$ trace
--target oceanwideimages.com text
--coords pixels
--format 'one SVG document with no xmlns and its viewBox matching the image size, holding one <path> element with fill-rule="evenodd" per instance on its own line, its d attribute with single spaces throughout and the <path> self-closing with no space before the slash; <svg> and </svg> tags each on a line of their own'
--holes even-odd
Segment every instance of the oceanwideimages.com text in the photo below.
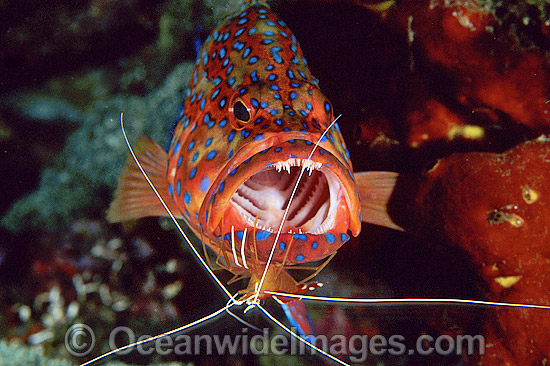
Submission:
<svg viewBox="0 0 550 366">
<path fill-rule="evenodd" d="M 252 332 L 247 328 L 243 328 L 241 334 L 233 335 L 190 335 L 184 334 L 160 337 L 156 339 L 119 352 L 120 355 L 135 352 L 144 355 L 156 354 L 161 355 L 195 356 L 200 355 L 268 355 L 304 355 L 321 353 L 296 338 L 280 334 L 270 335 L 270 328 L 264 328 L 262 333 Z M 389 355 L 393 356 L 414 355 L 428 356 L 434 354 L 445 356 L 456 355 L 483 355 L 485 351 L 485 338 L 481 335 L 440 335 L 436 337 L 429 335 L 421 335 L 415 341 L 412 347 L 403 335 L 386 336 L 382 335 L 353 335 L 348 337 L 341 335 L 326 336 L 320 335 L 307 337 L 308 341 L 320 349 L 336 357 L 343 356 L 347 357 L 353 362 L 364 362 L 369 355 L 378 356 Z M 82 324 L 75 324 L 66 332 L 65 341 L 68 352 L 77 357 L 87 356 L 93 349 L 96 343 L 94 332 L 89 326 Z M 151 338 L 150 334 L 137 337 L 131 329 L 126 327 L 117 327 L 110 333 L 109 344 L 112 351 L 127 344 L 145 340 Z M 124 344 L 118 344 L 116 340 L 124 339 Z"/>
</svg>

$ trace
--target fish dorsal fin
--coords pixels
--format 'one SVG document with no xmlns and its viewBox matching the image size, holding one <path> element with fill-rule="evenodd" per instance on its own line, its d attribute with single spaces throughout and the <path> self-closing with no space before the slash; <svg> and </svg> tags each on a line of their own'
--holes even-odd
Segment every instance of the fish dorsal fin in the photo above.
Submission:
<svg viewBox="0 0 550 366">
<path fill-rule="evenodd" d="M 358 186 L 361 199 L 361 213 L 363 222 L 379 225 L 397 230 L 404 231 L 404 229 L 398 225 L 389 217 L 387 205 L 392 194 L 399 174 L 393 172 L 374 171 L 370 172 L 362 172 L 354 173 L 355 181 Z"/>
<path fill-rule="evenodd" d="M 132 157 L 129 156 L 119 180 L 117 189 L 115 193 L 115 198 L 107 211 L 107 220 L 112 223 L 152 216 L 168 216 L 167 212 L 142 174 Z M 180 212 L 169 192 L 166 171 L 168 156 L 166 152 L 154 141 L 142 135 L 134 149 L 138 159 L 154 185 L 159 192 L 171 211 L 176 215 Z"/>
</svg>

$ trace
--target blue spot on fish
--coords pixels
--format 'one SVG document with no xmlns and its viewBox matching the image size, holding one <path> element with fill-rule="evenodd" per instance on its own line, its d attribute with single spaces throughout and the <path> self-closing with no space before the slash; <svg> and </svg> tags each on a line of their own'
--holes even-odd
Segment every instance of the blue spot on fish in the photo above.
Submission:
<svg viewBox="0 0 550 366">
<path fill-rule="evenodd" d="M 234 37 L 235 35 L 235 38 L 240 36 L 241 34 L 247 29 L 243 27 L 236 31 Z"/>
<path fill-rule="evenodd" d="M 186 192 L 184 195 L 184 202 L 188 205 L 189 205 L 191 200 L 191 196 L 189 192 Z"/>
<path fill-rule="evenodd" d="M 298 240 L 306 241 L 307 239 L 307 235 L 303 234 L 294 234 L 294 238 Z"/>
<path fill-rule="evenodd" d="M 212 93 L 211 100 L 213 100 L 218 96 L 220 92 L 220 88 L 217 89 Z"/>
<path fill-rule="evenodd" d="M 209 152 L 206 157 L 207 160 L 211 160 L 217 155 L 217 151 L 215 150 L 213 150 Z"/>
<path fill-rule="evenodd" d="M 233 48 L 234 49 L 238 51 L 240 51 L 244 48 L 245 44 L 245 43 L 238 41 L 234 43 Z"/>
<path fill-rule="evenodd" d="M 268 238 L 271 234 L 270 232 L 262 230 L 261 230 L 256 233 L 256 240 L 264 240 Z"/>
<path fill-rule="evenodd" d="M 206 192 L 208 190 L 210 183 L 210 179 L 208 177 L 204 177 L 201 182 L 200 184 L 200 188 L 202 192 Z"/>
<path fill-rule="evenodd" d="M 335 238 L 333 234 L 331 233 L 327 233 L 325 234 L 327 239 L 329 243 L 333 244 L 335 242 Z"/>
</svg>

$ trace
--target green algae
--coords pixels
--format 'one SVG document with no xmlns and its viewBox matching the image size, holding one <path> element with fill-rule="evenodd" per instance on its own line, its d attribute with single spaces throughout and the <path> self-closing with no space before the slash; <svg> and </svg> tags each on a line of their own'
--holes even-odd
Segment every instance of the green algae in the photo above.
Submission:
<svg viewBox="0 0 550 366">
<path fill-rule="evenodd" d="M 174 120 L 193 67 L 192 63 L 185 63 L 176 67 L 157 90 L 143 97 L 117 95 L 110 99 L 96 102 L 83 116 L 82 124 L 68 139 L 65 147 L 52 166 L 43 171 L 38 189 L 15 203 L 1 221 L 2 226 L 14 232 L 19 232 L 24 229 L 41 227 L 50 230 L 56 230 L 76 218 L 84 215 L 83 209 L 105 210 L 106 202 L 100 198 L 107 188 L 111 193 L 115 189 L 118 176 L 128 153 L 120 128 L 120 114 L 124 113 L 125 127 L 131 142 L 135 142 L 138 136 L 144 134 L 165 145 L 167 132 Z M 106 201 L 110 200 L 110 193 L 107 193 Z"/>
</svg>

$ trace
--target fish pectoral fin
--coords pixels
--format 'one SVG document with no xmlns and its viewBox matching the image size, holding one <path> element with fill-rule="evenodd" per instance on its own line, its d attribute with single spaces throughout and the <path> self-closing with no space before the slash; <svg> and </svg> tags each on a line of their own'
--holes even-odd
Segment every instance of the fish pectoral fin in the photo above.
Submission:
<svg viewBox="0 0 550 366">
<path fill-rule="evenodd" d="M 168 216 L 168 213 L 138 167 L 131 155 L 129 155 L 124 168 L 119 178 L 118 186 L 115 193 L 115 197 L 107 211 L 107 220 L 112 223 L 153 216 Z M 137 158 L 149 178 L 174 216 L 179 217 L 182 216 L 169 192 L 166 171 L 168 158 L 167 154 L 156 142 L 142 135 L 133 149 Z"/>
<path fill-rule="evenodd" d="M 362 172 L 354 173 L 355 180 L 358 186 L 361 199 L 361 213 L 363 222 L 369 223 L 386 227 L 397 230 L 404 231 L 404 229 L 395 223 L 390 217 L 388 213 L 388 204 L 395 187 L 399 173 L 380 171 L 373 171 L 371 172 Z"/>
</svg>

